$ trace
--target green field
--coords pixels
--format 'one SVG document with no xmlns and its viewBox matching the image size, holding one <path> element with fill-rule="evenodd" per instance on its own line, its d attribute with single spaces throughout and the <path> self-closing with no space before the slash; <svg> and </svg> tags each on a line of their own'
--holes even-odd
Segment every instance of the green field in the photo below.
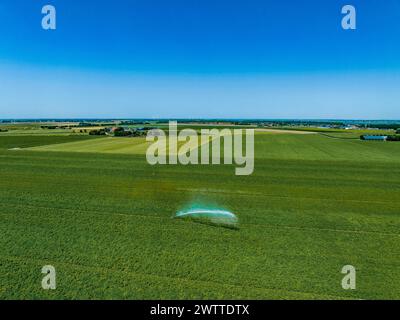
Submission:
<svg viewBox="0 0 400 320">
<path fill-rule="evenodd" d="M 182 298 L 245 299 L 400 299 L 400 143 L 337 139 L 315 134 L 305 135 L 261 133 L 256 135 L 255 170 L 251 176 L 235 176 L 232 165 L 187 166 L 177 165 L 149 166 L 144 155 L 146 144 L 141 138 L 90 138 L 86 136 L 60 136 L 0 135 L 0 299 L 178 299 Z M 200 204 L 228 209 L 239 217 L 240 229 L 234 230 L 170 218 L 179 210 L 191 204 Z M 357 268 L 357 289 L 349 291 L 341 289 L 341 268 L 348 263 Z M 44 291 L 41 287 L 41 267 L 52 264 L 57 270 L 57 290 Z"/>
<path fill-rule="evenodd" d="M 70 152 L 84 152 L 105 153 L 128 154 L 145 154 L 147 149 L 151 142 L 146 142 L 146 138 L 128 138 L 102 137 L 95 140 L 83 140 L 60 144 L 53 144 L 41 146 L 31 147 L 30 150 L 37 151 L 47 151 Z"/>
<path fill-rule="evenodd" d="M 153 142 L 147 141 L 145 137 L 123 137 L 125 138 L 117 137 L 100 137 L 95 140 L 91 139 L 85 139 L 69 142 L 58 144 L 43 145 L 30 147 L 26 150 L 39 151 L 47 151 L 68 152 L 101 153 L 124 154 L 130 154 L 145 155 L 148 148 Z M 197 138 L 197 144 L 190 142 L 189 148 L 192 150 L 201 145 L 201 140 Z M 187 142 L 175 141 L 173 144 L 176 146 L 179 155 L 179 148 Z M 169 153 L 169 148 L 172 144 L 168 143 L 167 145 L 166 152 Z M 213 141 L 210 138 L 210 143 Z"/>
</svg>

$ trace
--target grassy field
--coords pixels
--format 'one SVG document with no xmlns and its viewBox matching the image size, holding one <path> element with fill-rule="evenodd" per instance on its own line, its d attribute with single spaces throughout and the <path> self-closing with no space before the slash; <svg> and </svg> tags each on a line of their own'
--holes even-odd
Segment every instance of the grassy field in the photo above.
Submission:
<svg viewBox="0 0 400 320">
<path fill-rule="evenodd" d="M 145 155 L 148 148 L 153 142 L 147 141 L 145 137 L 100 137 L 95 140 L 91 139 L 85 139 L 58 144 L 34 146 L 27 150 L 40 151 L 74 152 L 95 153 L 131 154 Z M 169 154 L 169 148 L 172 146 L 177 148 L 178 154 L 180 149 L 186 142 L 182 141 L 174 141 L 174 144 L 167 143 L 166 153 Z M 201 141 L 200 138 L 190 142 L 189 147 L 191 150 L 195 149 L 201 145 Z M 212 143 L 212 139 L 209 139 L 210 143 Z"/>
<path fill-rule="evenodd" d="M 0 299 L 35 298 L 53 299 L 72 298 L 173 299 L 178 298 L 329 299 L 400 299 L 400 143 L 336 139 L 316 134 L 304 135 L 261 133 L 256 135 L 255 170 L 252 176 L 235 176 L 233 166 L 185 166 L 179 165 L 149 166 L 145 158 L 143 141 L 134 139 L 92 138 L 85 136 L 0 136 Z M 237 214 L 241 223 L 238 231 L 170 218 L 177 211 L 194 203 L 228 209 Z M 357 268 L 357 290 L 348 291 L 341 289 L 341 268 L 348 263 Z M 41 290 L 41 268 L 49 263 L 57 269 L 57 289 L 52 291 Z M 29 149 L 9 150 L 16 147 Z"/>
<path fill-rule="evenodd" d="M 59 144 L 54 144 L 33 147 L 29 150 L 38 151 L 47 151 L 70 152 L 84 152 L 99 153 L 141 154 L 145 154 L 147 149 L 151 142 L 146 142 L 146 138 L 112 137 L 101 137 L 94 140 L 81 140 L 67 143 Z"/>
</svg>

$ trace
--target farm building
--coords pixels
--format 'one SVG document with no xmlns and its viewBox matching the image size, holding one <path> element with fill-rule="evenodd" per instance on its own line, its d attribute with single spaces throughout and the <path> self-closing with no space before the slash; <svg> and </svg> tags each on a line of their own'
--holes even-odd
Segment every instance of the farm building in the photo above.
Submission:
<svg viewBox="0 0 400 320">
<path fill-rule="evenodd" d="M 388 137 L 389 136 L 379 135 L 365 135 L 361 136 L 362 141 L 363 140 L 367 140 L 382 141 L 386 141 Z"/>
</svg>

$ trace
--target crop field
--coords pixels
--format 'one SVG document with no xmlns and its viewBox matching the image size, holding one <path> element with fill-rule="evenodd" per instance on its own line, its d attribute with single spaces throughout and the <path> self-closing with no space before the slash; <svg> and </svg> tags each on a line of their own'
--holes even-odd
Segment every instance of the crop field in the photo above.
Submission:
<svg viewBox="0 0 400 320">
<path fill-rule="evenodd" d="M 146 154 L 146 149 L 153 143 L 146 141 L 146 137 L 139 137 L 131 138 L 127 137 L 123 138 L 109 137 L 102 137 L 95 140 L 86 140 L 86 139 L 70 142 L 59 144 L 55 144 L 36 146 L 30 148 L 27 150 L 40 151 L 76 152 L 85 152 L 104 153 L 127 154 Z M 169 149 L 172 145 L 177 148 L 178 153 L 181 146 L 187 142 L 181 141 L 174 141 L 173 144 L 168 143 L 167 145 L 166 152 L 169 153 Z M 201 145 L 201 141 L 199 138 L 196 140 L 190 141 L 188 147 L 192 150 Z M 210 144 L 213 139 L 209 139 Z"/>
<path fill-rule="evenodd" d="M 35 151 L 47 151 L 70 152 L 84 152 L 105 153 L 138 154 L 145 154 L 147 149 L 151 142 L 146 142 L 146 138 L 128 138 L 102 137 L 95 140 L 83 140 L 58 144 L 54 144 L 32 147 L 29 149 Z"/>
<path fill-rule="evenodd" d="M 29 148 L 29 150 L 38 151 L 47 151 L 70 152 L 82 152 L 89 153 L 87 152 L 102 153 L 127 154 L 146 154 L 146 149 L 150 146 L 152 142 L 147 142 L 145 138 L 140 137 L 132 138 L 122 138 L 106 137 L 104 138 L 99 138 L 95 140 L 86 140 L 50 145 L 38 146 Z M 178 150 L 186 142 L 178 142 L 176 143 Z M 194 145 L 190 145 L 190 149 L 194 149 Z M 169 152 L 168 147 L 165 151 Z"/>
<path fill-rule="evenodd" d="M 279 134 L 259 132 L 255 137 L 255 170 L 251 176 L 234 176 L 234 165 L 169 165 L 149 166 L 144 155 L 146 144 L 143 138 L 120 138 L 59 135 L 0 135 L 0 299 L 206 299 L 400 299 L 400 143 L 365 141 L 327 137 L 320 134 Z M 231 210 L 239 219 L 239 229 L 235 230 L 171 218 L 178 210 L 196 204 Z M 357 269 L 357 290 L 343 290 L 341 268 L 349 263 Z M 57 290 L 43 290 L 41 267 L 52 264 L 57 270 Z"/>
</svg>

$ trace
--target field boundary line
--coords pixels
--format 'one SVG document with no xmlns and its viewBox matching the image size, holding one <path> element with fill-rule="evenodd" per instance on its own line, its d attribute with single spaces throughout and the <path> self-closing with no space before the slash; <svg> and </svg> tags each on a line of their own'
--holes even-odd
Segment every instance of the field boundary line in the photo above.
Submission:
<svg viewBox="0 0 400 320">
<path fill-rule="evenodd" d="M 350 202 L 371 203 L 380 204 L 395 203 L 399 203 L 392 200 L 388 201 L 364 200 L 348 199 L 319 198 L 307 197 L 288 196 L 276 195 L 267 194 L 259 192 L 250 192 L 242 191 L 238 192 L 233 190 L 232 191 L 210 190 L 212 189 L 204 190 L 206 189 L 200 190 L 195 190 L 191 190 L 202 193 L 216 193 L 229 194 L 234 193 L 241 196 L 246 196 L 251 195 L 264 197 L 271 198 L 285 199 L 289 198 L 292 199 L 313 200 L 317 201 L 321 200 L 325 201 L 344 202 Z M 188 190 L 183 188 L 177 188 L 176 191 L 183 191 Z M 399 204 L 400 206 L 400 201 Z"/>
<path fill-rule="evenodd" d="M 400 233 L 393 233 L 374 231 L 353 230 L 337 229 L 327 228 L 305 227 L 300 227 L 285 225 L 279 225 L 263 224 L 261 225 L 253 223 L 248 223 L 245 225 L 250 225 L 254 226 L 272 228 L 277 228 L 298 229 L 298 230 L 323 231 L 337 232 L 352 233 L 365 234 L 378 235 L 387 236 L 400 237 Z"/>
<path fill-rule="evenodd" d="M 350 137 L 346 138 L 344 137 L 340 137 L 332 136 L 328 134 L 320 132 L 317 133 L 320 134 L 320 135 L 335 139 L 346 140 L 359 140 L 359 138 L 355 137 Z"/>
</svg>

